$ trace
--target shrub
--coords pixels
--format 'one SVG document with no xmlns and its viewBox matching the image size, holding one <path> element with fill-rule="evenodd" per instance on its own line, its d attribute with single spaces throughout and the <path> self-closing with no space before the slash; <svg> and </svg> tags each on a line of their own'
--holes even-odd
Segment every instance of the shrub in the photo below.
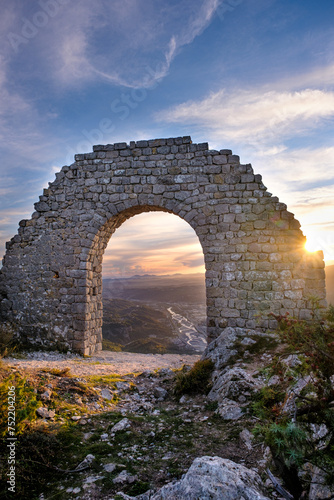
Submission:
<svg viewBox="0 0 334 500">
<path fill-rule="evenodd" d="M 334 373 L 334 309 L 331 305 L 325 314 L 321 314 L 315 309 L 311 321 L 298 320 L 290 317 L 288 313 L 283 316 L 273 315 L 278 323 L 278 334 L 283 344 L 283 351 L 274 357 L 268 372 L 269 377 L 276 375 L 277 384 L 266 386 L 255 395 L 252 407 L 253 413 L 262 421 L 254 428 L 254 433 L 262 438 L 270 448 L 275 462 L 280 468 L 287 485 L 295 496 L 302 492 L 298 475 L 303 464 L 308 462 L 320 468 L 327 473 L 327 481 L 334 484 L 334 407 L 330 404 L 334 398 L 334 389 L 332 381 Z M 327 436 L 320 446 L 314 435 L 315 426 L 325 425 L 328 431 Z"/>
<path fill-rule="evenodd" d="M 214 368 L 214 364 L 211 360 L 207 359 L 197 361 L 191 369 L 187 373 L 184 370 L 177 374 L 176 378 L 176 382 L 174 390 L 174 394 L 178 396 L 184 394 L 207 394 L 211 387 L 211 376 Z"/>
</svg>

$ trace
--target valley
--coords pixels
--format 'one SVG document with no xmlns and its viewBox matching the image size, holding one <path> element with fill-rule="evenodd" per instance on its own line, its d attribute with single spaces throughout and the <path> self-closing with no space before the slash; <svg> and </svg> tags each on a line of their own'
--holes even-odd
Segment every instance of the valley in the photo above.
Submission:
<svg viewBox="0 0 334 500">
<path fill-rule="evenodd" d="M 205 283 L 203 274 L 159 276 L 147 275 L 121 279 L 107 279 L 103 281 L 103 308 L 104 312 L 103 329 L 104 348 L 141 353 L 155 353 L 198 354 L 204 351 L 206 344 L 206 317 L 205 294 Z"/>
</svg>

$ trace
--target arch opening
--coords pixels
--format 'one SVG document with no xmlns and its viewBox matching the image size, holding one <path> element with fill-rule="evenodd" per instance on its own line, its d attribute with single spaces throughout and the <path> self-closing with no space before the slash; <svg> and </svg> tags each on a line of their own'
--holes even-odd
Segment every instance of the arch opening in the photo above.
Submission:
<svg viewBox="0 0 334 500">
<path fill-rule="evenodd" d="M 102 271 L 102 343 L 104 349 L 146 353 L 201 354 L 206 346 L 206 298 L 204 256 L 202 248 L 196 233 L 187 222 L 173 214 L 160 210 L 150 210 L 146 208 L 135 215 L 131 209 L 118 220 L 103 254 Z"/>
</svg>

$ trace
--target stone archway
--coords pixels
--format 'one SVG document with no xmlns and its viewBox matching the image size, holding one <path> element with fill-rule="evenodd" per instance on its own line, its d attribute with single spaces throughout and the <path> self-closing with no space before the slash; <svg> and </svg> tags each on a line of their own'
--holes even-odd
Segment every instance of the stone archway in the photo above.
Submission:
<svg viewBox="0 0 334 500">
<path fill-rule="evenodd" d="M 239 158 L 229 150 L 209 150 L 207 143 L 192 144 L 190 137 L 184 137 L 94 146 L 92 153 L 76 155 L 73 165 L 64 166 L 40 198 L 31 219 L 21 221 L 18 234 L 9 242 L 0 275 L 1 319 L 13 321 L 20 330 L 22 338 L 32 344 L 54 347 L 57 342 L 83 354 L 91 354 L 101 348 L 102 332 L 102 257 L 111 235 L 127 218 L 143 212 L 160 210 L 177 215 L 189 223 L 196 233 L 202 246 L 206 268 L 207 328 L 209 340 L 217 337 L 226 326 L 267 329 L 275 326 L 266 313 L 283 313 L 288 311 L 296 317 L 308 318 L 310 314 L 308 297 L 316 294 L 321 300 L 321 306 L 325 306 L 324 266 L 322 253 L 310 254 L 304 250 L 305 238 L 300 230 L 300 225 L 284 204 L 267 192 L 260 175 L 255 175 L 251 165 L 240 164 Z"/>
</svg>

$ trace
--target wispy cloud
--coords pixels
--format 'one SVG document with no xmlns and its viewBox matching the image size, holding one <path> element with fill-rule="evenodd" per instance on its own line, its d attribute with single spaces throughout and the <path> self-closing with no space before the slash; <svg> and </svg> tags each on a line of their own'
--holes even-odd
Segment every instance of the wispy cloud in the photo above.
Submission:
<svg viewBox="0 0 334 500">
<path fill-rule="evenodd" d="M 310 89 L 292 92 L 281 91 L 268 91 L 263 93 L 262 89 L 245 90 L 239 89 L 232 91 L 220 90 L 197 102 L 189 101 L 157 113 L 156 119 L 163 122 L 188 124 L 198 129 L 204 127 L 210 135 L 214 134 L 215 139 L 252 142 L 259 141 L 264 144 L 278 139 L 282 139 L 292 134 L 297 135 L 322 124 L 322 120 L 334 116 L 334 92 Z"/>
<path fill-rule="evenodd" d="M 323 88 L 334 85 L 334 64 L 331 63 L 325 66 L 319 66 L 314 68 L 310 71 L 287 76 L 279 82 L 279 86 L 281 89 L 286 88 L 290 89 L 311 88 L 309 87 Z"/>
<path fill-rule="evenodd" d="M 168 69 L 172 61 L 180 48 L 191 43 L 198 36 L 203 32 L 210 22 L 220 3 L 220 0 L 204 0 L 195 12 L 185 24 L 184 28 L 177 34 L 172 36 L 169 42 L 167 51 L 165 52 L 166 66 L 166 70 Z"/>
<path fill-rule="evenodd" d="M 182 47 L 189 44 L 207 28 L 221 0 L 194 0 L 190 5 L 188 1 L 182 0 L 175 5 L 161 1 L 144 0 L 120 1 L 96 0 L 93 5 L 91 0 L 75 0 L 62 7 L 58 6 L 57 15 L 50 17 L 46 29 L 39 29 L 37 34 L 21 49 L 33 54 L 38 63 L 43 80 L 49 74 L 59 85 L 76 86 L 99 80 L 106 80 L 114 84 L 132 88 L 152 86 L 157 81 L 166 76 L 172 62 Z M 26 13 L 24 6 L 18 5 L 17 17 Z M 30 17 L 34 20 L 34 15 L 30 8 Z"/>
</svg>

